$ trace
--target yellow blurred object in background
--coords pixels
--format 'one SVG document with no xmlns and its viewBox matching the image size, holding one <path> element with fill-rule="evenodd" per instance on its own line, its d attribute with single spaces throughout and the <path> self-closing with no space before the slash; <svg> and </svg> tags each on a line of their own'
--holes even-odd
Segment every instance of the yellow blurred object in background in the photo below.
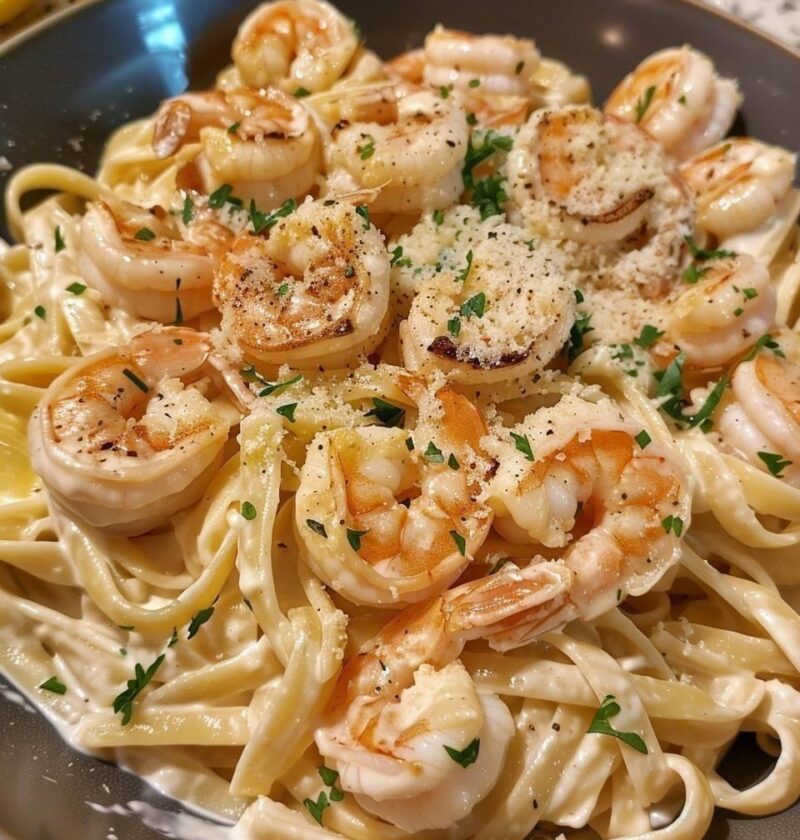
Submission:
<svg viewBox="0 0 800 840">
<path fill-rule="evenodd" d="M 32 5 L 33 0 L 0 0 L 0 25 L 5 24 Z"/>
</svg>

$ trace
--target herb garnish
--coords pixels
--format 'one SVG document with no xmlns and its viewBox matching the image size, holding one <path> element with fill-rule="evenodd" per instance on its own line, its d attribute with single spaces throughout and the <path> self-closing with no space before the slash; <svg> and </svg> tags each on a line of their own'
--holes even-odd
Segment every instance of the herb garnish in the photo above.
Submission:
<svg viewBox="0 0 800 840">
<path fill-rule="evenodd" d="M 672 531 L 678 538 L 682 534 L 684 523 L 681 517 L 669 515 L 663 519 L 661 523 L 666 534 L 670 534 Z"/>
<path fill-rule="evenodd" d="M 609 723 L 609 719 L 615 716 L 620 712 L 621 708 L 613 695 L 607 695 L 595 715 L 586 733 L 604 734 L 615 737 L 642 754 L 648 754 L 647 747 L 643 739 L 638 734 L 630 732 L 621 732 L 617 730 Z"/>
<path fill-rule="evenodd" d="M 460 272 L 456 278 L 457 282 L 465 282 L 470 272 L 473 260 L 473 253 L 471 249 L 466 253 L 466 267 Z"/>
<path fill-rule="evenodd" d="M 390 266 L 407 267 L 411 265 L 411 261 L 408 257 L 403 257 L 403 247 L 398 245 L 393 250 L 390 257 Z"/>
<path fill-rule="evenodd" d="M 295 422 L 295 413 L 298 403 L 285 404 L 276 408 L 276 412 L 280 415 L 285 417 L 290 422 Z"/>
<path fill-rule="evenodd" d="M 306 519 L 306 523 L 309 528 L 314 532 L 323 538 L 327 539 L 327 533 L 324 524 L 312 519 Z"/>
<path fill-rule="evenodd" d="M 584 347 L 584 336 L 595 329 L 590 325 L 592 314 L 581 314 L 579 313 L 574 322 L 570 330 L 570 335 L 568 345 L 568 358 L 571 363 L 581 353 Z"/>
<path fill-rule="evenodd" d="M 459 314 L 467 319 L 473 316 L 480 318 L 484 315 L 486 299 L 485 293 L 481 292 L 467 299 L 460 307 Z"/>
<path fill-rule="evenodd" d="M 66 290 L 76 296 L 80 296 L 85 291 L 87 287 L 83 284 L 78 282 L 74 282 L 67 287 L 66 286 Z"/>
<path fill-rule="evenodd" d="M 54 248 L 56 254 L 67 248 L 63 238 L 61 233 L 60 226 L 57 225 L 54 230 L 54 241 L 55 243 Z"/>
<path fill-rule="evenodd" d="M 182 212 L 182 221 L 186 226 L 191 222 L 194 216 L 194 204 L 192 198 L 187 195 L 184 200 Z"/>
<path fill-rule="evenodd" d="M 361 531 L 349 528 L 346 529 L 348 542 L 354 551 L 359 551 L 361 547 L 361 538 L 369 532 L 369 529 Z"/>
<path fill-rule="evenodd" d="M 444 463 L 444 456 L 442 452 L 431 440 L 423 454 L 424 458 L 431 463 Z"/>
<path fill-rule="evenodd" d="M 363 145 L 356 147 L 361 160 L 368 160 L 375 152 L 375 139 L 370 135 L 364 135 L 367 142 Z"/>
<path fill-rule="evenodd" d="M 659 330 L 654 326 L 646 323 L 641 329 L 639 337 L 633 340 L 633 344 L 634 344 L 644 349 L 648 349 L 660 338 L 664 335 L 664 332 Z"/>
<path fill-rule="evenodd" d="M 191 620 L 188 629 L 187 638 L 192 639 L 197 633 L 202 625 L 210 619 L 214 612 L 214 606 L 208 606 L 210 607 L 200 610 Z"/>
<path fill-rule="evenodd" d="M 764 463 L 771 474 L 777 478 L 781 478 L 783 470 L 794 463 L 790 460 L 783 459 L 781 455 L 758 450 L 757 454 L 760 460 Z"/>
<path fill-rule="evenodd" d="M 277 223 L 279 219 L 290 215 L 296 208 L 296 201 L 291 198 L 285 201 L 278 209 L 268 213 L 264 213 L 258 210 L 253 200 L 251 198 L 248 211 L 251 223 L 255 234 L 261 234 L 265 229 L 270 229 Z"/>
<path fill-rule="evenodd" d="M 34 314 L 42 320 L 46 320 L 46 308 L 41 305 L 37 305 L 34 309 Z"/>
<path fill-rule="evenodd" d="M 64 695 L 68 688 L 55 676 L 49 678 L 38 686 L 38 688 L 52 692 L 60 695 Z"/>
<path fill-rule="evenodd" d="M 319 825 L 323 826 L 323 816 L 324 812 L 330 805 L 326 792 L 321 791 L 316 802 L 307 797 L 303 803 L 313 818 L 317 821 Z"/>
<path fill-rule="evenodd" d="M 369 411 L 365 413 L 365 417 L 374 417 L 383 425 L 389 427 L 397 427 L 401 426 L 405 418 L 405 409 L 394 405 L 380 398 L 372 398 L 373 408 Z"/>
<path fill-rule="evenodd" d="M 123 368 L 122 374 L 144 393 L 148 393 L 150 389 L 148 385 L 144 382 L 133 372 L 127 368 Z"/>
<path fill-rule="evenodd" d="M 371 222 L 369 210 L 368 206 L 365 204 L 360 204 L 355 207 L 355 212 L 364 219 L 364 230 L 369 229 Z"/>
<path fill-rule="evenodd" d="M 646 430 L 642 429 L 634 438 L 638 445 L 643 450 L 651 443 L 652 439 Z"/>
<path fill-rule="evenodd" d="M 257 511 L 254 505 L 249 501 L 244 501 L 241 506 L 241 510 L 240 511 L 243 518 L 248 521 L 251 521 L 255 519 L 257 515 Z"/>
<path fill-rule="evenodd" d="M 480 743 L 480 739 L 476 738 L 462 750 L 457 750 L 445 745 L 444 748 L 451 759 L 465 768 L 474 763 L 478 758 Z"/>
<path fill-rule="evenodd" d="M 656 88 L 655 86 L 651 85 L 646 90 L 643 97 L 638 100 L 635 106 L 636 116 L 636 123 L 638 123 L 642 120 L 652 101 Z"/>
<path fill-rule="evenodd" d="M 516 450 L 522 453 L 527 460 L 533 462 L 534 460 L 534 456 L 530 442 L 527 435 L 520 435 L 510 431 L 510 436 L 514 441 Z"/>
<path fill-rule="evenodd" d="M 138 662 L 135 666 L 135 677 L 127 682 L 127 688 L 113 700 L 113 712 L 123 714 L 122 725 L 127 725 L 131 720 L 134 701 L 151 680 L 165 659 L 165 655 L 161 653 L 145 671 Z"/>
<path fill-rule="evenodd" d="M 451 530 L 449 533 L 451 537 L 455 543 L 459 552 L 462 557 L 466 556 L 466 538 L 454 530 Z"/>
</svg>

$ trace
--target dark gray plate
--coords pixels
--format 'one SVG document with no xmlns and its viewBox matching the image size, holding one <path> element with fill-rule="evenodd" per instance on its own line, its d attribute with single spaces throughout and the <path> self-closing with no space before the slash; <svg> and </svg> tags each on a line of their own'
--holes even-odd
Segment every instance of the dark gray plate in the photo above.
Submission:
<svg viewBox="0 0 800 840">
<path fill-rule="evenodd" d="M 36 161 L 57 161 L 92 171 L 109 132 L 123 121 L 150 113 L 162 98 L 209 83 L 226 58 L 238 22 L 255 4 L 254 0 L 106 0 L 30 37 L 0 58 L 0 152 L 16 167 Z M 386 57 L 418 44 L 437 21 L 472 31 L 512 32 L 535 37 L 545 54 L 559 58 L 591 79 L 596 100 L 601 102 L 616 82 L 643 57 L 658 48 L 689 42 L 711 55 L 722 74 L 737 76 L 746 99 L 738 130 L 793 149 L 800 147 L 800 110 L 797 106 L 800 65 L 797 55 L 764 37 L 703 8 L 675 0 L 404 0 L 401 4 L 367 0 L 338 0 L 338 5 L 360 21 L 370 46 Z M 18 840 L 105 840 L 113 835 L 121 840 L 161 837 L 132 816 L 102 814 L 86 805 L 87 801 L 107 807 L 136 800 L 177 812 L 180 807 L 153 792 L 147 785 L 111 765 L 71 752 L 45 720 L 0 696 L 0 828 Z M 800 810 L 756 821 L 719 815 L 708 837 L 712 840 L 796 840 L 800 835 Z M 769 765 L 747 738 L 726 759 L 725 774 L 737 785 L 751 785 Z M 0 193 L 7 176 L 0 174 Z"/>
</svg>

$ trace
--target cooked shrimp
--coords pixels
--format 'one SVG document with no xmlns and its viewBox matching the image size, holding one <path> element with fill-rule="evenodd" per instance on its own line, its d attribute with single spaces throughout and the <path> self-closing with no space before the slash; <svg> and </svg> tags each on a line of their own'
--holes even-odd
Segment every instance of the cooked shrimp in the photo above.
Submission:
<svg viewBox="0 0 800 840">
<path fill-rule="evenodd" d="M 289 216 L 281 219 L 272 229 L 268 238 L 250 234 L 241 235 L 223 260 L 214 280 L 214 300 L 222 315 L 222 331 L 249 358 L 277 364 L 287 363 L 297 367 L 338 367 L 373 349 L 381 339 L 389 301 L 389 258 L 379 233 L 346 202 L 307 201 Z"/>
<path fill-rule="evenodd" d="M 500 464 L 489 488 L 489 501 L 495 511 L 495 528 L 511 541 L 569 548 L 561 560 L 574 577 L 568 592 L 570 604 L 584 620 L 593 618 L 615 605 L 627 593 L 639 594 L 647 590 L 678 558 L 678 538 L 688 525 L 690 493 L 678 469 L 650 436 L 622 415 L 608 399 L 596 404 L 567 395 L 551 408 L 541 409 L 510 430 L 501 429 L 484 445 Z"/>
<path fill-rule="evenodd" d="M 181 231 L 174 219 L 158 208 L 152 211 L 121 201 L 99 201 L 89 205 L 81 223 L 78 268 L 87 284 L 99 291 L 107 303 L 118 306 L 140 317 L 168 323 L 189 319 L 213 308 L 211 292 L 215 268 L 233 238 L 230 230 L 207 214 L 198 212 L 192 222 Z"/>
<path fill-rule="evenodd" d="M 750 138 L 739 137 L 729 139 L 685 161 L 681 167 L 681 173 L 694 191 L 697 199 L 697 225 L 720 240 L 754 229 L 770 218 L 791 187 L 795 172 L 796 156 L 783 148 L 768 145 Z"/>
<path fill-rule="evenodd" d="M 329 177 L 329 191 L 333 186 L 339 193 L 347 190 L 380 189 L 380 193 L 369 208 L 375 212 L 409 213 L 447 207 L 456 201 L 463 190 L 461 170 L 467 146 L 468 126 L 465 113 L 452 97 L 445 99 L 430 91 L 417 91 L 397 99 L 397 118 L 387 124 L 371 121 L 355 123 L 335 129 L 331 156 L 333 169 Z"/>
<path fill-rule="evenodd" d="M 733 394 L 736 400 L 724 408 L 719 423 L 719 429 L 725 443 L 754 466 L 779 477 L 795 487 L 800 487 L 800 364 L 763 350 L 754 359 L 740 363 L 733 376 Z"/>
<path fill-rule="evenodd" d="M 54 500 L 91 524 L 121 534 L 140 534 L 166 521 L 173 514 L 197 500 L 218 467 L 228 432 L 228 423 L 207 396 L 210 344 L 206 336 L 186 328 L 157 328 L 134 337 L 128 346 L 110 349 L 85 358 L 69 368 L 51 384 L 30 421 L 29 436 L 32 463 Z"/>
<path fill-rule="evenodd" d="M 153 147 L 157 157 L 168 158 L 185 144 L 200 142 L 201 150 L 193 164 L 204 190 L 210 193 L 224 184 L 229 184 L 239 198 L 252 200 L 266 208 L 275 207 L 287 199 L 303 197 L 311 188 L 322 163 L 318 136 L 308 112 L 300 101 L 276 88 L 262 90 L 242 88 L 228 91 L 215 90 L 199 93 L 188 93 L 165 101 L 154 120 Z"/>
<path fill-rule="evenodd" d="M 767 268 L 746 255 L 714 260 L 694 268 L 695 283 L 673 303 L 667 330 L 667 339 L 679 347 L 686 355 L 687 365 L 699 368 L 709 368 L 727 363 L 748 350 L 773 324 L 776 308 L 776 300 Z"/>
<path fill-rule="evenodd" d="M 636 123 L 660 143 L 668 153 L 680 159 L 685 159 L 719 141 L 731 127 L 741 98 L 736 81 L 719 77 L 709 57 L 685 45 L 660 51 L 646 58 L 618 85 L 605 104 L 604 111 L 627 121 Z"/>
<path fill-rule="evenodd" d="M 461 253 L 462 262 L 457 271 L 442 270 L 417 289 L 408 318 L 400 327 L 401 343 L 405 365 L 409 370 L 425 372 L 444 370 L 456 381 L 475 383 L 520 377 L 544 368 L 557 354 L 568 338 L 575 312 L 574 279 L 566 269 L 561 252 L 545 242 L 526 241 L 526 234 L 514 225 L 480 222 L 475 236 L 466 237 Z"/>
<path fill-rule="evenodd" d="M 422 85 L 424 80 L 425 60 L 424 49 L 418 48 L 403 53 L 386 62 L 385 66 L 388 74 L 391 78 L 408 82 L 414 85 Z"/>
<path fill-rule="evenodd" d="M 429 395 L 417 382 L 411 391 L 420 408 L 420 420 L 414 432 L 398 428 L 368 427 L 344 428 L 318 433 L 309 447 L 296 498 L 296 528 L 304 547 L 304 555 L 317 576 L 354 603 L 394 607 L 422 600 L 445 588 L 462 572 L 484 540 L 491 524 L 490 511 L 478 501 L 479 483 L 487 468 L 479 442 L 487 431 L 479 411 L 465 398 L 446 386 Z M 401 387 L 408 389 L 413 380 L 404 377 Z"/>
<path fill-rule="evenodd" d="M 233 43 L 232 58 L 244 82 L 255 87 L 278 85 L 292 93 L 299 88 L 314 92 L 328 89 L 344 74 L 359 45 L 359 38 L 354 23 L 324 0 L 279 0 L 260 5 L 244 20 Z"/>
<path fill-rule="evenodd" d="M 531 78 L 531 93 L 534 106 L 539 107 L 563 106 L 573 104 L 582 104 L 591 102 L 591 92 L 589 83 L 585 76 L 574 73 L 567 65 L 554 59 L 543 57 Z"/>
<path fill-rule="evenodd" d="M 592 262 L 585 267 L 600 285 L 642 287 L 647 295 L 658 295 L 679 270 L 685 236 L 691 233 L 692 205 L 687 187 L 656 143 L 636 128 L 585 106 L 571 106 L 560 109 L 544 109 L 534 113 L 515 139 L 508 161 L 510 192 L 516 212 L 531 229 L 550 238 L 570 240 L 588 248 L 579 249 L 583 260 Z"/>
<path fill-rule="evenodd" d="M 428 84 L 438 87 L 452 86 L 460 91 L 475 88 L 483 89 L 487 94 L 511 95 L 528 95 L 531 87 L 531 76 L 539 64 L 540 56 L 533 41 L 508 35 L 475 35 L 438 26 L 425 38 L 424 55 L 424 79 Z"/>
</svg>

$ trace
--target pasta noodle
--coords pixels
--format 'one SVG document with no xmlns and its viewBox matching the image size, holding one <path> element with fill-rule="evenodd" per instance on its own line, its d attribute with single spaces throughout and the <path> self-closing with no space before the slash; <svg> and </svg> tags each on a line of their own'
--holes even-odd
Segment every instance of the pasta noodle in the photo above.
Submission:
<svg viewBox="0 0 800 840">
<path fill-rule="evenodd" d="M 762 144 L 744 187 L 725 167 L 740 146 L 720 142 L 730 126 L 702 122 L 712 96 L 733 116 L 740 95 L 703 55 L 687 47 L 653 55 L 621 84 L 602 113 L 587 106 L 588 84 L 523 39 L 435 30 L 419 50 L 384 64 L 364 47 L 343 15 L 322 0 L 282 0 L 259 7 L 243 27 L 216 89 L 169 99 L 155 116 L 121 127 L 110 140 L 95 178 L 53 163 L 30 166 L 11 177 L 5 215 L 18 243 L 0 249 L 0 669 L 63 726 L 74 746 L 117 760 L 188 804 L 235 824 L 235 838 L 508 840 L 544 836 L 700 840 L 718 807 L 753 816 L 778 812 L 800 798 L 800 383 L 798 193 L 785 178 L 794 156 Z M 776 760 L 765 779 L 740 792 L 717 769 L 735 738 L 746 731 Z M 698 285 L 713 307 L 693 356 L 671 326 L 687 286 Z M 712 186 L 689 188 L 695 170 L 744 203 L 727 240 L 711 231 Z M 28 210 L 24 196 L 42 189 L 53 195 Z M 732 340 L 723 363 L 702 353 Z M 281 33 L 283 14 L 304 36 Z M 766 214 L 748 201 L 770 194 Z M 769 331 L 750 329 L 768 311 Z"/>
</svg>

